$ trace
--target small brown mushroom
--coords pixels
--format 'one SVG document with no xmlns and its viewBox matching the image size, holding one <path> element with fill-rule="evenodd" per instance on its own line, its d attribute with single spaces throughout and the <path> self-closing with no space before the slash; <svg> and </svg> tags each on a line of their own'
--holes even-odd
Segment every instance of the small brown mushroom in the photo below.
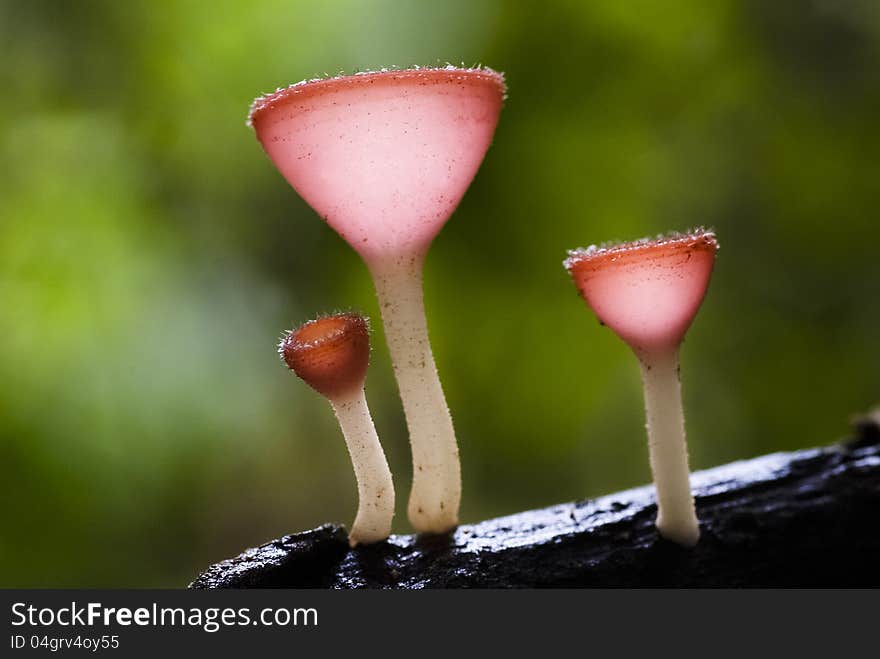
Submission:
<svg viewBox="0 0 880 659">
<path fill-rule="evenodd" d="M 364 385 L 370 350 L 368 321 L 362 316 L 354 313 L 341 313 L 312 320 L 285 335 L 279 345 L 279 353 L 290 369 L 309 385 L 328 399 L 340 424 L 356 475 L 359 498 L 358 512 L 349 534 L 350 545 L 367 544 L 385 540 L 390 534 L 395 502 L 394 488 L 390 471 L 370 414 L 365 396 Z"/>
</svg>

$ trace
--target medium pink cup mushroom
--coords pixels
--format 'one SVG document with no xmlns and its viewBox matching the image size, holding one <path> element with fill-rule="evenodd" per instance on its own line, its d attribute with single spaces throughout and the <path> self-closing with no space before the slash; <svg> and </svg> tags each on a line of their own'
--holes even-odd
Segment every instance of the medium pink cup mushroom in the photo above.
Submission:
<svg viewBox="0 0 880 659">
<path fill-rule="evenodd" d="M 443 533 L 457 526 L 461 492 L 460 462 L 454 430 L 429 343 L 422 293 L 423 262 L 431 243 L 459 203 L 490 146 L 505 93 L 503 75 L 490 70 L 447 67 L 374 72 L 300 83 L 254 101 L 248 118 L 269 157 L 292 186 L 364 259 L 373 277 L 410 436 L 414 477 L 407 515 L 418 532 Z"/>
<path fill-rule="evenodd" d="M 641 362 L 651 465 L 657 492 L 658 509 L 657 528 L 664 537 L 685 546 L 694 546 L 699 538 L 699 528 L 690 483 L 679 373 L 679 347 L 704 297 L 710 278 L 718 245 L 713 233 L 702 230 L 600 248 L 594 247 L 572 251 L 564 264 L 583 298 L 599 319 L 629 345 Z"/>
<path fill-rule="evenodd" d="M 370 352 L 368 324 L 364 317 L 353 313 L 343 313 L 312 320 L 286 334 L 279 345 L 279 353 L 290 369 L 313 388 L 328 399 L 339 421 L 353 465 L 358 485 L 359 507 L 349 535 L 349 545 L 368 544 L 384 540 L 390 535 L 395 502 L 395 496 L 391 474 L 368 408 L 364 390 L 364 384 Z"/>
</svg>

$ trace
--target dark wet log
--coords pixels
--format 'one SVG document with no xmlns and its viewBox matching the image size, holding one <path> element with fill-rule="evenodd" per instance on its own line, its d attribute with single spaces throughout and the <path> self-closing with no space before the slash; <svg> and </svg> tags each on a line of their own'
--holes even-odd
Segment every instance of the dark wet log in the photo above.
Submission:
<svg viewBox="0 0 880 659">
<path fill-rule="evenodd" d="M 296 587 L 343 588 L 677 586 L 711 587 L 776 586 L 880 586 L 880 429 L 876 418 L 857 421 L 855 439 L 832 447 L 774 454 L 694 473 L 692 479 L 703 536 L 696 548 L 687 550 L 659 538 L 653 524 L 656 513 L 653 488 L 643 487 L 592 500 L 556 506 L 462 526 L 450 537 L 393 536 L 387 543 L 349 550 L 344 529 L 331 525 L 281 538 L 210 567 L 190 585 L 194 588 Z"/>
</svg>

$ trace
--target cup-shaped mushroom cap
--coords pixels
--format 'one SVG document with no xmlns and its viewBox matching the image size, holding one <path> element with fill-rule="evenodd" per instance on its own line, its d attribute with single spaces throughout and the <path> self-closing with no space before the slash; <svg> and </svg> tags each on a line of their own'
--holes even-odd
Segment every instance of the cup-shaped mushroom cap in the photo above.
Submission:
<svg viewBox="0 0 880 659">
<path fill-rule="evenodd" d="M 638 353 L 657 349 L 672 348 L 680 344 L 704 297 L 711 274 L 718 245 L 713 233 L 700 230 L 685 234 L 679 234 L 600 248 L 594 247 L 572 251 L 565 263 L 581 295 L 603 324 L 609 327 Z"/>
<path fill-rule="evenodd" d="M 331 399 L 363 387 L 368 365 L 370 348 L 368 321 L 357 313 L 343 313 L 319 318 L 308 322 L 287 334 L 279 345 L 279 353 L 291 370 L 318 392 Z"/>
<path fill-rule="evenodd" d="M 254 101 L 249 118 L 264 149 L 288 182 L 369 263 L 372 257 L 425 250 L 457 206 L 475 174 L 491 142 L 506 90 L 502 75 L 488 69 L 446 68 L 381 71 L 300 83 Z"/>
</svg>

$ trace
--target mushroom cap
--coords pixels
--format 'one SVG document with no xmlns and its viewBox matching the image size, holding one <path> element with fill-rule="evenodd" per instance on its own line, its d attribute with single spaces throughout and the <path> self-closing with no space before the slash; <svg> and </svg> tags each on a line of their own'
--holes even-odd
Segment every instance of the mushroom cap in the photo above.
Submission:
<svg viewBox="0 0 880 659">
<path fill-rule="evenodd" d="M 700 229 L 684 234 L 677 234 L 627 243 L 571 251 L 564 264 L 572 276 L 580 294 L 602 323 L 608 326 L 637 353 L 676 347 L 680 344 L 700 306 L 708 286 L 718 245 L 714 233 Z"/>
<path fill-rule="evenodd" d="M 309 385 L 324 396 L 331 399 L 361 388 L 365 380 L 369 359 L 370 346 L 368 320 L 359 314 L 350 312 L 331 315 L 312 320 L 286 334 L 279 345 L 279 353 L 290 369 Z"/>
<path fill-rule="evenodd" d="M 290 184 L 369 263 L 373 258 L 425 250 L 456 208 L 481 163 L 494 133 L 505 93 L 504 76 L 489 69 L 464 69 L 450 67 L 379 71 L 299 83 L 254 101 L 248 118 L 267 154 Z"/>
</svg>

